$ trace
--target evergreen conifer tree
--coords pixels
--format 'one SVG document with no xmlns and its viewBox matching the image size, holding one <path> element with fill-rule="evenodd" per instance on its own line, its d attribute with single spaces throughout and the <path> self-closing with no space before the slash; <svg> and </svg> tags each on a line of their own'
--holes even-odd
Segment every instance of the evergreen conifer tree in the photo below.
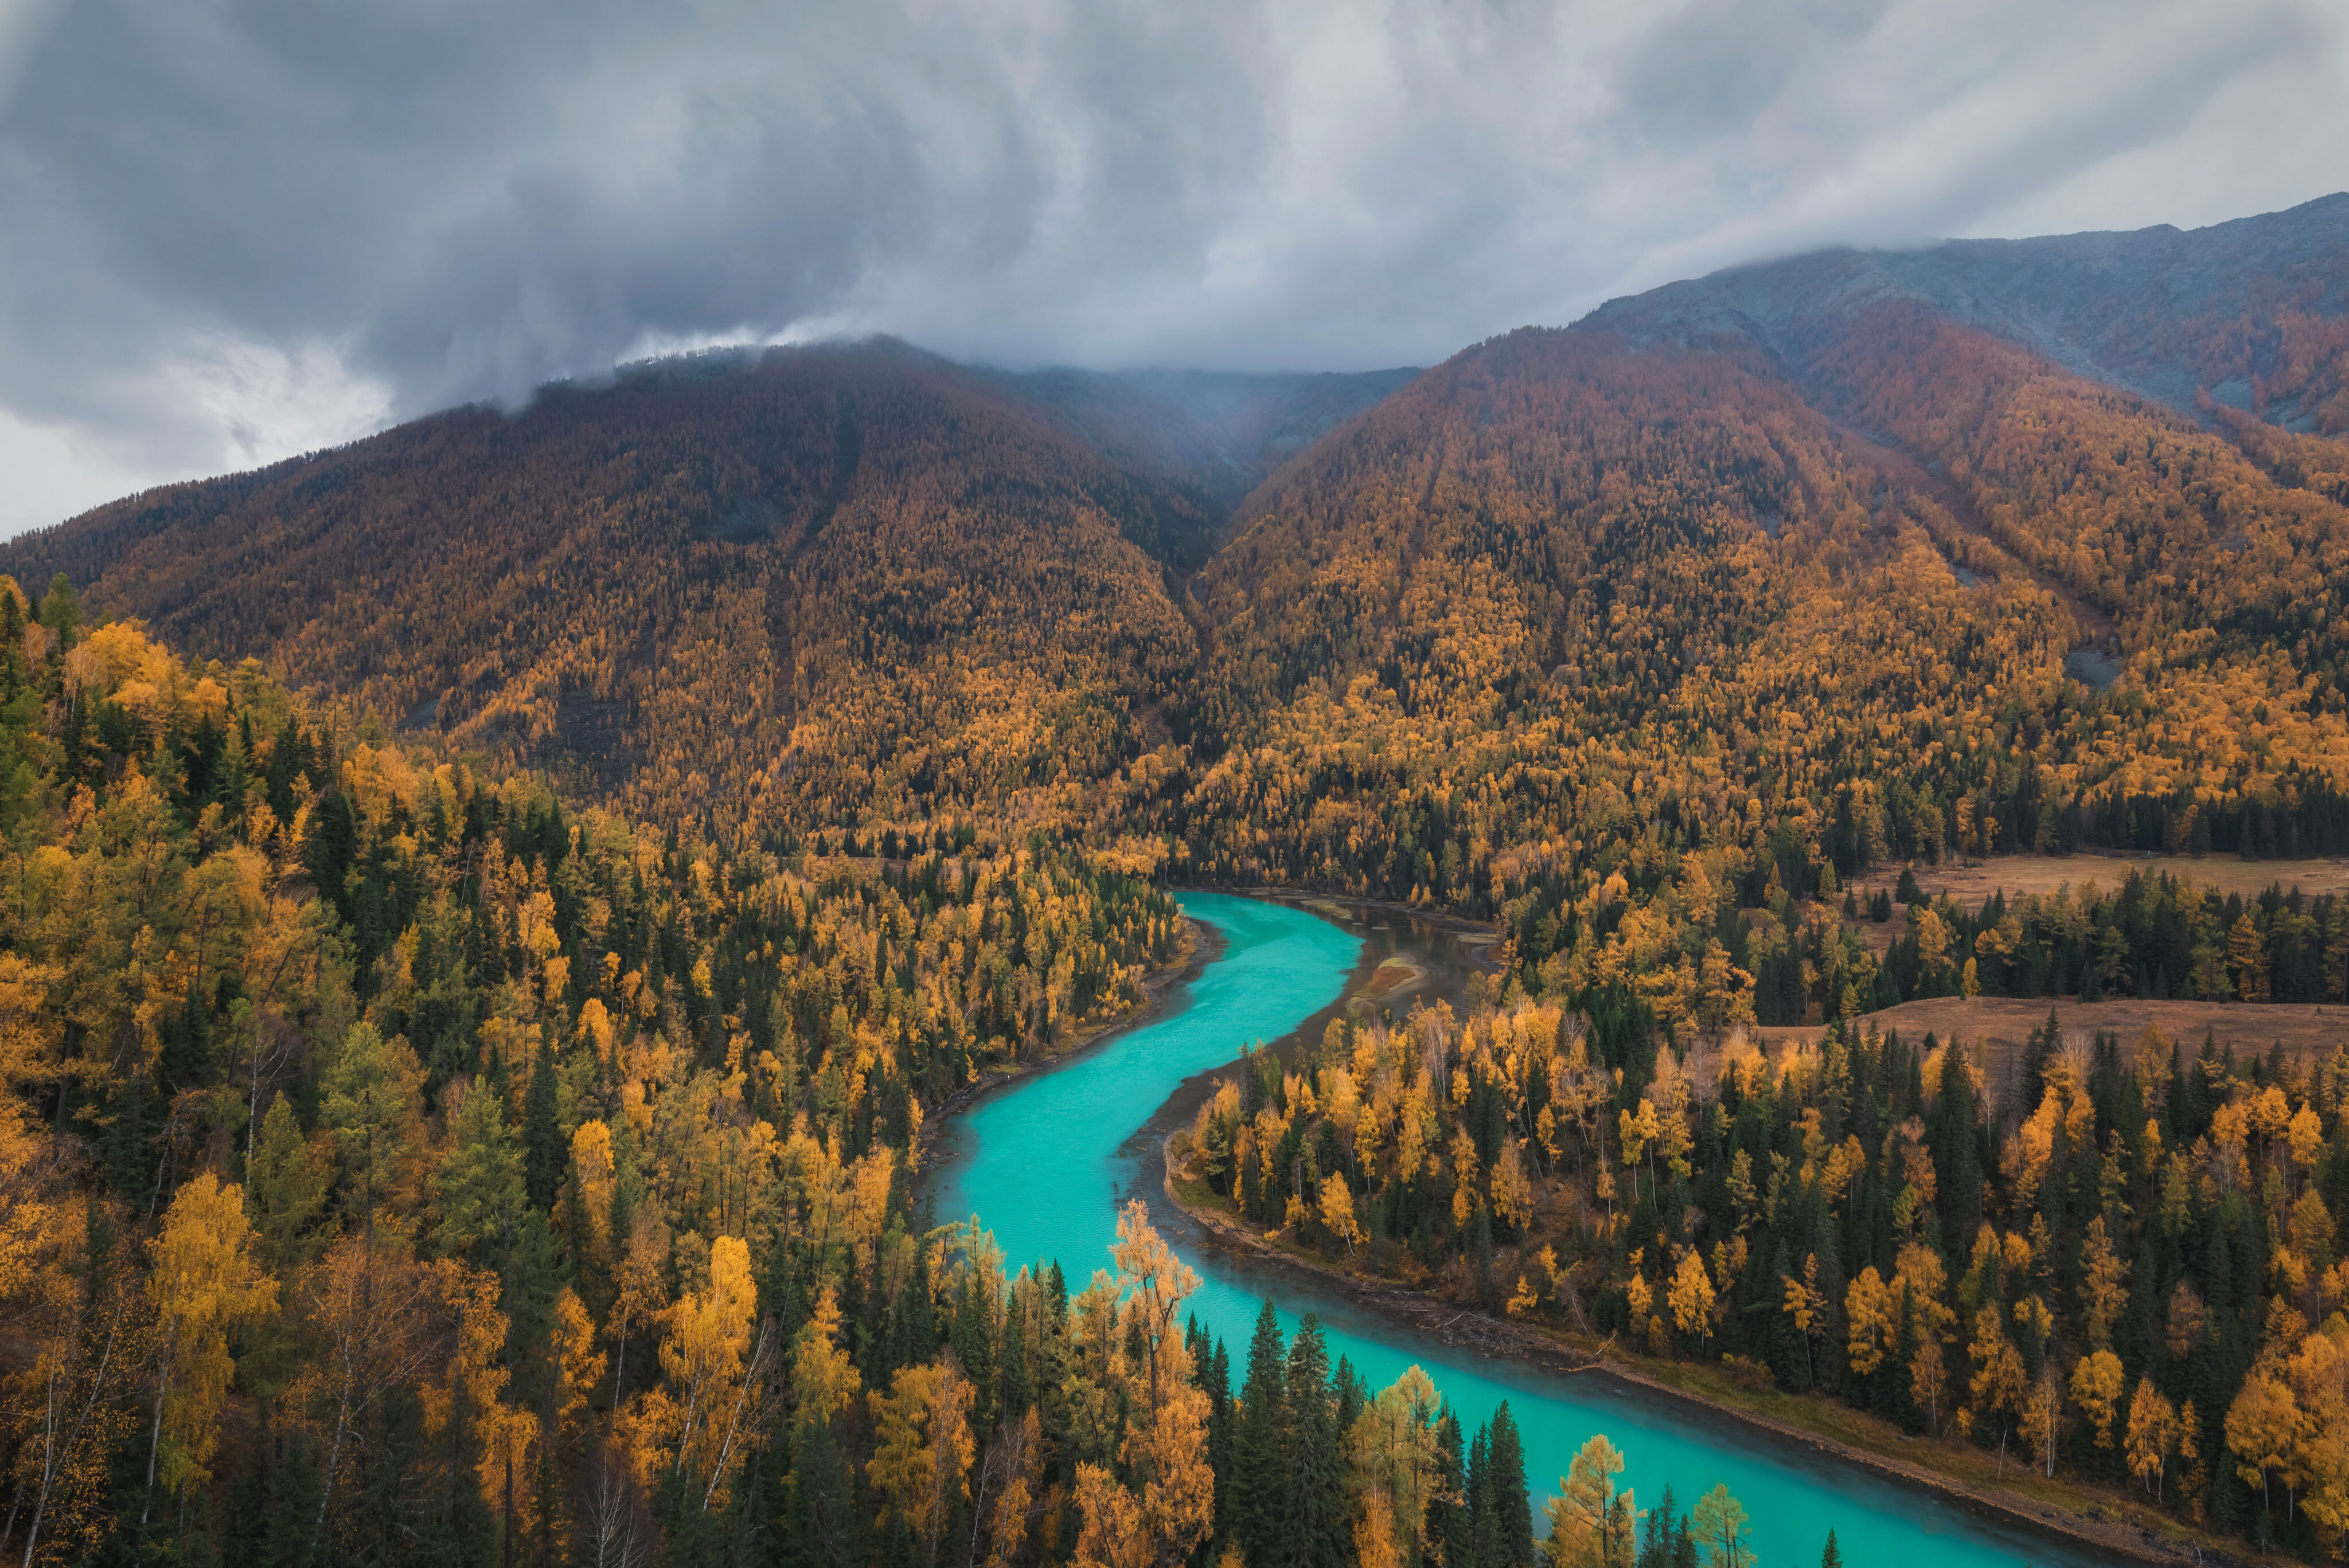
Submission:
<svg viewBox="0 0 2349 1568">
<path fill-rule="evenodd" d="M 788 1568 L 847 1568 L 855 1561 L 856 1530 L 846 1463 L 830 1421 L 809 1421 L 801 1428 L 793 1466 L 789 1511 L 779 1538 L 776 1563 Z"/>
<path fill-rule="evenodd" d="M 1476 1568 L 1499 1568 L 1499 1529 L 1489 1478 L 1489 1424 L 1480 1425 L 1470 1443 L 1467 1458 L 1464 1499 L 1470 1559 Z"/>
<path fill-rule="evenodd" d="M 1211 1353 L 1198 1359 L 1201 1385 L 1210 1402 L 1206 1440 L 1209 1464 L 1214 1475 L 1222 1478 L 1216 1489 L 1214 1522 L 1210 1542 L 1226 1540 L 1231 1532 L 1233 1480 L 1235 1476 L 1235 1411 L 1229 1379 L 1229 1358 L 1223 1340 L 1216 1338 Z M 1201 1335 L 1203 1344 L 1206 1337 L 1204 1328 Z"/>
<path fill-rule="evenodd" d="M 1674 1515 L 1674 1494 L 1668 1482 L 1664 1487 L 1660 1504 L 1648 1511 L 1635 1568 L 1671 1568 L 1672 1536 L 1671 1525 Z"/>
<path fill-rule="evenodd" d="M 440 1253 L 460 1257 L 481 1267 L 501 1269 L 504 1253 L 516 1240 L 528 1202 L 523 1181 L 523 1154 L 499 1096 L 483 1083 L 466 1094 L 450 1124 L 450 1150 L 430 1178 L 441 1210 L 436 1239 Z"/>
<path fill-rule="evenodd" d="M 1235 1469 L 1232 1474 L 1231 1532 L 1252 1568 L 1280 1568 L 1284 1541 L 1283 1519 L 1288 1492 L 1283 1439 L 1284 1369 L 1282 1338 L 1271 1302 L 1268 1299 L 1261 1307 L 1250 1343 L 1247 1375 L 1240 1393 L 1241 1408 L 1235 1424 L 1233 1445 Z"/>
<path fill-rule="evenodd" d="M 1341 1356 L 1332 1380 L 1336 1402 L 1335 1423 L 1341 1443 L 1370 1400 L 1371 1392 L 1364 1379 L 1353 1370 L 1347 1359 Z"/>
<path fill-rule="evenodd" d="M 551 1211 L 566 1159 L 557 1123 L 557 1098 L 555 1078 L 546 1041 L 540 1039 L 526 1095 L 524 1116 L 525 1188 L 531 1205 L 542 1212 Z"/>
<path fill-rule="evenodd" d="M 1285 1568 L 1350 1568 L 1355 1554 L 1346 1494 L 1347 1468 L 1341 1436 L 1336 1427 L 1326 1346 L 1318 1317 L 1308 1313 L 1288 1351 L 1286 1400 L 1288 1494 L 1281 1557 Z"/>
<path fill-rule="evenodd" d="M 1937 1171 L 1940 1173 L 1942 1209 L 1947 1221 L 1943 1235 L 1951 1246 L 1969 1246 L 1982 1217 L 1978 1104 L 1963 1047 L 1953 1041 L 1945 1051 L 1939 1092 L 1927 1134 Z"/>
<path fill-rule="evenodd" d="M 259 1562 L 270 1568 L 308 1568 L 309 1564 L 326 1561 L 317 1538 L 316 1517 L 320 1480 L 314 1456 L 299 1434 L 289 1434 L 277 1462 L 271 1467 L 267 1486 L 266 1522 L 261 1538 Z"/>
<path fill-rule="evenodd" d="M 1535 1559 L 1530 1501 L 1521 1439 L 1506 1401 L 1502 1402 L 1491 1421 L 1486 1455 L 1486 1490 L 1492 1497 L 1500 1554 L 1491 1568 L 1533 1568 Z"/>
<path fill-rule="evenodd" d="M 1436 1430 L 1436 1475 L 1425 1510 L 1425 1535 L 1431 1546 L 1440 1553 L 1444 1568 L 1474 1568 L 1473 1521 L 1468 1508 L 1461 1424 L 1447 1406 L 1438 1419 Z"/>
<path fill-rule="evenodd" d="M 35 619 L 57 635 L 60 647 L 71 647 L 80 624 L 81 614 L 78 594 L 69 577 L 61 571 L 54 574 L 47 593 L 41 599 Z"/>
</svg>

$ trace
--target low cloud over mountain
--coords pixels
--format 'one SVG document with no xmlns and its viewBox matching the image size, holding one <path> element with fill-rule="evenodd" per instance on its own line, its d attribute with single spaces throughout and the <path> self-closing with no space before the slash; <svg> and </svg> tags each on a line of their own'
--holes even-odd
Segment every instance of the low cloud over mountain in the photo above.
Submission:
<svg viewBox="0 0 2349 1568">
<path fill-rule="evenodd" d="M 1431 360 L 1493 330 L 1572 318 L 1614 293 L 1816 243 L 2212 221 L 2323 193 L 2343 131 L 2343 30 L 2318 4 L 1941 7 L 1920 3 L 1693 4 L 1660 15 L 1600 5 L 1400 3 L 1371 17 L 1351 6 L 905 4 L 778 7 L 522 0 L 489 11 L 429 0 L 322 8 L 253 0 L 173 5 L 29 4 L 0 11 L 0 454 L 19 479 L 0 528 L 28 527 L 144 481 L 255 462 L 454 402 L 523 399 L 535 385 L 668 347 L 885 329 L 957 356 L 1013 363 L 1354 369 Z"/>
</svg>

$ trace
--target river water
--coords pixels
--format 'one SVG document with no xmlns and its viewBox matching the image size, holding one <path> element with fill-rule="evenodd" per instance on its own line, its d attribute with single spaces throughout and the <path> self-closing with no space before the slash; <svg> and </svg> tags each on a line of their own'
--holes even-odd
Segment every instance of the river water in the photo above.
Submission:
<svg viewBox="0 0 2349 1568">
<path fill-rule="evenodd" d="M 1363 939 L 1300 909 L 1234 896 L 1185 894 L 1185 912 L 1218 933 L 1224 952 L 1194 980 L 1171 991 L 1155 1017 L 1069 1061 L 1018 1080 L 977 1103 L 946 1136 L 929 1185 L 941 1222 L 978 1215 L 1013 1267 L 1059 1259 L 1074 1291 L 1107 1263 L 1117 1203 L 1135 1195 L 1150 1201 L 1154 1222 L 1204 1281 L 1186 1305 L 1230 1346 L 1237 1377 L 1261 1300 L 1271 1298 L 1288 1333 L 1309 1310 L 1325 1323 L 1332 1362 L 1344 1356 L 1377 1389 L 1418 1363 L 1472 1430 L 1506 1398 L 1523 1435 L 1536 1511 L 1589 1435 L 1604 1431 L 1627 1456 L 1626 1483 L 1650 1506 L 1671 1483 L 1682 1509 L 1716 1483 L 1725 1483 L 1753 1517 L 1759 1568 L 1809 1568 L 1832 1527 L 1847 1564 L 1909 1568 L 2087 1568 L 2104 1559 L 1827 1458 L 1804 1446 L 1599 1377 L 1556 1374 L 1442 1343 L 1355 1305 L 1309 1272 L 1216 1244 L 1163 1197 L 1154 1117 L 1186 1079 L 1231 1062 L 1244 1040 L 1277 1040 L 1334 1002 L 1355 967 Z"/>
</svg>

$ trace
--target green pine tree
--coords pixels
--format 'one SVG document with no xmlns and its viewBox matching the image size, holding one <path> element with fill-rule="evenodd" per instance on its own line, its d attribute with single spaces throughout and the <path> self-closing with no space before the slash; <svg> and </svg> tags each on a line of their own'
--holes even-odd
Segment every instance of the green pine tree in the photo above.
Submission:
<svg viewBox="0 0 2349 1568">
<path fill-rule="evenodd" d="M 1467 1483 L 1464 1464 L 1462 1428 L 1447 1404 L 1438 1420 L 1436 1435 L 1437 1473 L 1424 1512 L 1426 1540 L 1439 1550 L 1444 1568 L 1474 1568 L 1475 1559 L 1472 1515 L 1467 1501 Z"/>
<path fill-rule="evenodd" d="M 1490 1482 L 1490 1428 L 1488 1423 L 1478 1427 L 1468 1449 L 1465 1502 L 1473 1561 L 1478 1568 L 1501 1568 L 1503 1548 L 1498 1516 Z"/>
<path fill-rule="evenodd" d="M 1342 1437 L 1337 1428 L 1326 1345 L 1318 1316 L 1307 1314 L 1289 1349 L 1286 1391 L 1288 1491 L 1281 1560 L 1285 1568 L 1350 1568 L 1355 1554 L 1346 1494 L 1347 1467 Z"/>
<path fill-rule="evenodd" d="M 422 1070 L 403 1039 L 386 1041 L 371 1025 L 353 1024 L 326 1068 L 321 1084 L 320 1125 L 329 1133 L 342 1165 L 346 1203 L 359 1225 L 371 1230 L 375 1213 L 395 1177 L 420 1141 Z"/>
<path fill-rule="evenodd" d="M 780 1568 L 848 1568 L 857 1558 L 857 1532 L 847 1464 L 830 1421 L 801 1424 L 790 1487 L 790 1503 L 773 1560 Z"/>
<path fill-rule="evenodd" d="M 1487 1568 L 1532 1568 L 1535 1561 L 1531 1508 L 1521 1439 L 1506 1402 L 1502 1402 L 1490 1423 L 1486 1452 L 1485 1490 L 1492 1499 L 1498 1556 Z"/>
<path fill-rule="evenodd" d="M 1347 1358 L 1340 1356 L 1333 1379 L 1336 1405 L 1335 1423 L 1341 1438 L 1351 1430 L 1355 1422 L 1371 1400 L 1371 1393 L 1363 1378 L 1354 1371 Z"/>
<path fill-rule="evenodd" d="M 1209 1399 L 1206 1442 L 1210 1472 L 1220 1479 L 1216 1488 L 1211 1542 L 1220 1542 L 1229 1537 L 1232 1512 L 1230 1479 L 1235 1473 L 1234 1447 L 1234 1404 L 1230 1390 L 1228 1355 L 1222 1339 L 1214 1339 L 1209 1349 L 1209 1335 L 1201 1327 L 1197 1338 L 1205 1353 L 1195 1355 L 1197 1382 Z"/>
<path fill-rule="evenodd" d="M 1267 1299 L 1260 1309 L 1250 1345 L 1247 1374 L 1240 1393 L 1241 1403 L 1233 1439 L 1231 1530 L 1251 1568 L 1282 1568 L 1288 1486 L 1283 1439 L 1284 1371 L 1282 1337 L 1271 1302 Z"/>
<path fill-rule="evenodd" d="M 72 646 L 81 622 L 81 609 L 78 593 L 67 575 L 62 570 L 54 575 L 35 618 L 57 635 L 61 648 Z"/>
<path fill-rule="evenodd" d="M 505 1254 L 518 1238 L 528 1204 L 523 1180 L 523 1153 L 499 1096 L 485 1083 L 478 1083 L 463 1098 L 450 1126 L 450 1151 L 431 1176 L 441 1216 L 434 1238 L 441 1254 L 462 1257 L 479 1266 L 502 1270 Z"/>
<path fill-rule="evenodd" d="M 1982 1179 L 1980 1151 L 1980 1111 L 1963 1047 L 1952 1041 L 1944 1055 L 1941 1079 L 1927 1135 L 1940 1178 L 1944 1234 L 1955 1244 L 1969 1245 L 1982 1216 Z"/>
<path fill-rule="evenodd" d="M 325 1239 L 313 1229 L 324 1204 L 333 1171 L 305 1141 L 288 1099 L 281 1094 L 271 1102 L 247 1161 L 244 1204 L 264 1264 L 282 1278 L 316 1253 Z"/>
<path fill-rule="evenodd" d="M 1649 1511 L 1636 1561 L 1636 1568 L 1671 1568 L 1672 1522 L 1676 1504 L 1672 1490 L 1667 1482 L 1659 1505 Z"/>
<path fill-rule="evenodd" d="M 271 1568 L 301 1568 L 327 1560 L 317 1530 L 317 1507 L 321 1482 L 314 1455 L 299 1434 L 286 1436 L 283 1456 L 270 1469 L 267 1486 L 266 1520 L 262 1534 L 260 1562 Z"/>
<path fill-rule="evenodd" d="M 541 1212 L 551 1211 L 566 1161 L 567 1150 L 564 1147 L 557 1121 L 556 1077 L 545 1040 L 541 1038 L 525 1099 L 524 1115 L 525 1186 L 531 1204 Z"/>
</svg>

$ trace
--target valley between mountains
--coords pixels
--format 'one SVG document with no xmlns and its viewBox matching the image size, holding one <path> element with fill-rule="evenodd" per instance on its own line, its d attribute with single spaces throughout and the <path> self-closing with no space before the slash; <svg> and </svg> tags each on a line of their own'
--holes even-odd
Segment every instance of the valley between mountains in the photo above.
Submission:
<svg viewBox="0 0 2349 1568">
<path fill-rule="evenodd" d="M 1559 1449 L 1562 1417 L 1384 1362 L 1316 1319 L 1176 1318 L 1197 1277 L 1142 1206 L 1084 1231 L 1112 1256 L 1019 1257 L 926 1203 L 925 1125 L 1138 1014 L 1193 950 L 1186 889 L 1310 897 L 1366 934 L 1379 912 L 1490 935 L 1441 986 L 1416 957 L 1319 1016 L 1353 954 L 1328 922 L 1216 900 L 1237 975 L 1281 975 L 1277 1030 L 1195 1037 L 1177 1012 L 1133 1036 L 1137 1074 L 1217 1069 L 1175 1141 L 1184 1202 L 1325 1266 L 1378 1277 L 1860 1448 L 1909 1443 L 1921 1465 L 2127 1522 L 2141 1553 L 2264 1550 L 2338 1561 L 2349 1517 L 2349 194 L 2212 228 L 1822 253 L 1733 270 L 1482 341 L 1431 368 L 1284 376 L 975 368 L 892 340 L 697 354 L 543 388 L 524 409 L 458 408 L 257 471 L 144 492 L 0 546 L 0 1261 L 10 1549 L 33 1561 L 538 1562 L 1389 1564 L 1671 1563 L 1769 1532 L 1767 1500 L 1643 1470 L 1635 1507 L 1610 1445 Z M 1023 1168 L 1046 1212 L 1099 1197 L 1043 1147 Z M 1212 965 L 1198 995 L 1245 1027 Z"/>
</svg>

